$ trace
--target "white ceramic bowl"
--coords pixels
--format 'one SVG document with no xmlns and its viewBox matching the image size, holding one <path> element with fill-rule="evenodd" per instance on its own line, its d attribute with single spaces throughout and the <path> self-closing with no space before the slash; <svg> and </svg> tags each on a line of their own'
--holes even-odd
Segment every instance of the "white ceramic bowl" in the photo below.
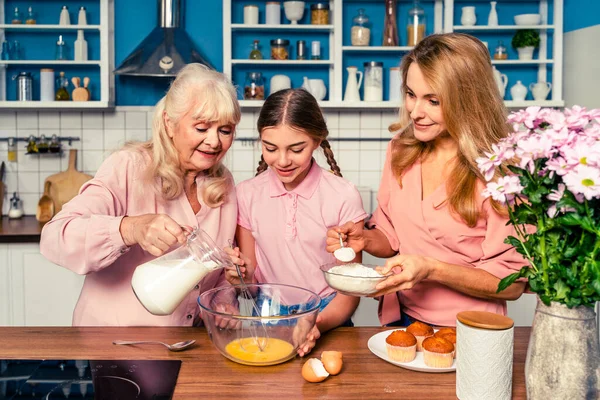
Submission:
<svg viewBox="0 0 600 400">
<path fill-rule="evenodd" d="M 353 296 L 367 296 L 377 292 L 376 285 L 387 277 L 385 276 L 378 276 L 374 273 L 372 277 L 359 276 L 350 271 L 343 273 L 336 272 L 336 270 L 332 270 L 332 268 L 340 266 L 353 266 L 357 264 L 352 263 L 346 264 L 338 262 L 324 265 L 320 267 L 324 274 L 327 284 L 332 288 L 342 293 Z M 378 266 L 360 263 L 362 266 L 373 270 Z"/>
<path fill-rule="evenodd" d="M 541 21 L 541 15 L 539 14 L 519 14 L 521 15 L 516 15 L 514 16 L 514 20 L 516 25 L 539 25 Z"/>
<path fill-rule="evenodd" d="M 284 1 L 284 8 L 285 14 L 287 19 L 291 21 L 291 24 L 297 24 L 298 20 L 302 19 L 304 13 L 305 5 L 305 1 Z"/>
</svg>

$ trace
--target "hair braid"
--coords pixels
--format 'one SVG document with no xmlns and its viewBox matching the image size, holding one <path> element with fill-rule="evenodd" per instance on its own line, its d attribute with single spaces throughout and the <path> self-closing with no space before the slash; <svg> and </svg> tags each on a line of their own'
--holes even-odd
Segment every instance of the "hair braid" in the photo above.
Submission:
<svg viewBox="0 0 600 400">
<path fill-rule="evenodd" d="M 321 143 L 321 148 L 322 146 L 327 161 L 331 169 L 334 174 L 340 177 L 342 177 L 342 175 L 339 167 L 334 157 L 334 155 L 329 143 L 328 140 L 324 139 Z"/>
<path fill-rule="evenodd" d="M 268 166 L 266 162 L 265 163 L 264 158 L 261 154 L 261 160 L 260 158 L 259 164 L 257 168 L 255 176 L 256 176 L 267 170 Z"/>
</svg>

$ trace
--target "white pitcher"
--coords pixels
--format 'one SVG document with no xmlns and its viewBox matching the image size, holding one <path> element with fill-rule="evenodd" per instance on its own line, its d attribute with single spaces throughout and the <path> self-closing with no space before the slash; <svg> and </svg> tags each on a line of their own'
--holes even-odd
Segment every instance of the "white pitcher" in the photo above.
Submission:
<svg viewBox="0 0 600 400">
<path fill-rule="evenodd" d="M 546 99 L 552 87 L 552 84 L 547 82 L 539 82 L 535 83 L 531 83 L 529 86 L 530 91 L 531 89 L 532 95 L 535 100 L 542 101 Z"/>
<path fill-rule="evenodd" d="M 493 66 L 493 71 L 495 80 L 499 91 L 502 98 L 504 98 L 505 94 L 505 92 L 508 82 L 508 78 L 506 74 L 503 74 L 494 67 Z"/>
<path fill-rule="evenodd" d="M 310 79 L 304 76 L 303 81 L 302 89 L 303 88 L 313 95 L 319 101 L 324 99 L 326 95 L 326 87 L 322 79 Z"/>
<path fill-rule="evenodd" d="M 346 68 L 348 72 L 348 78 L 345 90 L 344 97 L 344 101 L 349 102 L 358 102 L 361 100 L 359 90 L 362 83 L 363 77 L 363 72 L 358 70 L 356 66 L 350 66 Z M 357 80 L 357 75 L 360 77 Z"/>
</svg>

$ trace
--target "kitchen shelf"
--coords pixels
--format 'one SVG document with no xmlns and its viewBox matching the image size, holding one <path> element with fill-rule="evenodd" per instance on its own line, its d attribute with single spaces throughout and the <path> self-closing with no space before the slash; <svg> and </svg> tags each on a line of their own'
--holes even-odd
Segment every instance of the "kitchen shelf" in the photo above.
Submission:
<svg viewBox="0 0 600 400">
<path fill-rule="evenodd" d="M 330 65 L 334 62 L 330 60 L 277 60 L 265 59 L 261 60 L 239 59 L 230 60 L 232 64 L 243 65 Z"/>
<path fill-rule="evenodd" d="M 565 103 L 563 100 L 549 100 L 539 101 L 533 100 L 519 101 L 515 101 L 509 100 L 504 102 L 507 108 L 526 108 L 531 106 L 550 107 L 564 107 Z"/>
<path fill-rule="evenodd" d="M 0 101 L 0 109 L 18 109 L 22 108 L 27 109 L 97 109 L 109 108 L 115 106 L 112 103 L 104 101 L 27 101 Z"/>
<path fill-rule="evenodd" d="M 536 59 L 530 60 L 508 59 L 510 60 L 492 60 L 492 64 L 497 65 L 526 65 L 547 64 L 553 64 L 554 60 L 551 59 L 541 60 Z"/>
<path fill-rule="evenodd" d="M 410 51 L 415 47 L 411 46 L 342 46 L 342 51 L 347 52 L 406 52 Z"/>
<path fill-rule="evenodd" d="M 370 102 L 354 102 L 332 101 L 319 101 L 319 107 L 326 109 L 399 109 L 400 103 L 396 101 Z M 240 100 L 239 102 L 241 107 L 246 108 L 261 108 L 264 102 L 265 101 L 253 100 Z"/>
<path fill-rule="evenodd" d="M 7 31 L 28 31 L 32 32 L 65 31 L 70 31 L 83 30 L 87 31 L 94 30 L 101 30 L 101 26 L 99 25 L 40 25 L 36 24 L 32 25 L 22 24 L 0 24 L 0 29 Z"/>
<path fill-rule="evenodd" d="M 78 61 L 70 60 L 1 60 L 0 65 L 97 65 L 97 66 L 101 65 L 101 61 L 95 60 Z"/>
<path fill-rule="evenodd" d="M 283 25 L 284 24 L 277 25 L 257 24 L 259 25 L 236 24 L 231 24 L 231 29 L 234 30 L 257 31 L 300 31 L 298 32 L 307 31 L 311 32 L 316 31 L 322 31 L 326 32 L 331 31 L 334 29 L 333 25 L 313 25 L 309 24 Z"/>
<path fill-rule="evenodd" d="M 528 29 L 541 30 L 550 30 L 556 27 L 553 25 L 509 25 L 487 26 L 479 25 L 472 26 L 468 26 L 456 25 L 452 27 L 454 31 L 507 31 Z"/>
</svg>

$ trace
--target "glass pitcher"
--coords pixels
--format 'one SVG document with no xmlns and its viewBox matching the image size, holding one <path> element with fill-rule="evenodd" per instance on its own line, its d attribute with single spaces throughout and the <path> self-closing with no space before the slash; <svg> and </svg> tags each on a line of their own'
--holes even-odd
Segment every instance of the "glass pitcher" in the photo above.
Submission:
<svg viewBox="0 0 600 400">
<path fill-rule="evenodd" d="M 218 248 L 210 236 L 198 227 L 187 238 L 186 243 L 174 250 L 157 258 L 136 267 L 131 282 L 134 293 L 140 302 L 152 315 L 170 315 L 201 280 L 210 273 L 226 266 L 233 266 L 231 259 L 222 249 Z"/>
</svg>

